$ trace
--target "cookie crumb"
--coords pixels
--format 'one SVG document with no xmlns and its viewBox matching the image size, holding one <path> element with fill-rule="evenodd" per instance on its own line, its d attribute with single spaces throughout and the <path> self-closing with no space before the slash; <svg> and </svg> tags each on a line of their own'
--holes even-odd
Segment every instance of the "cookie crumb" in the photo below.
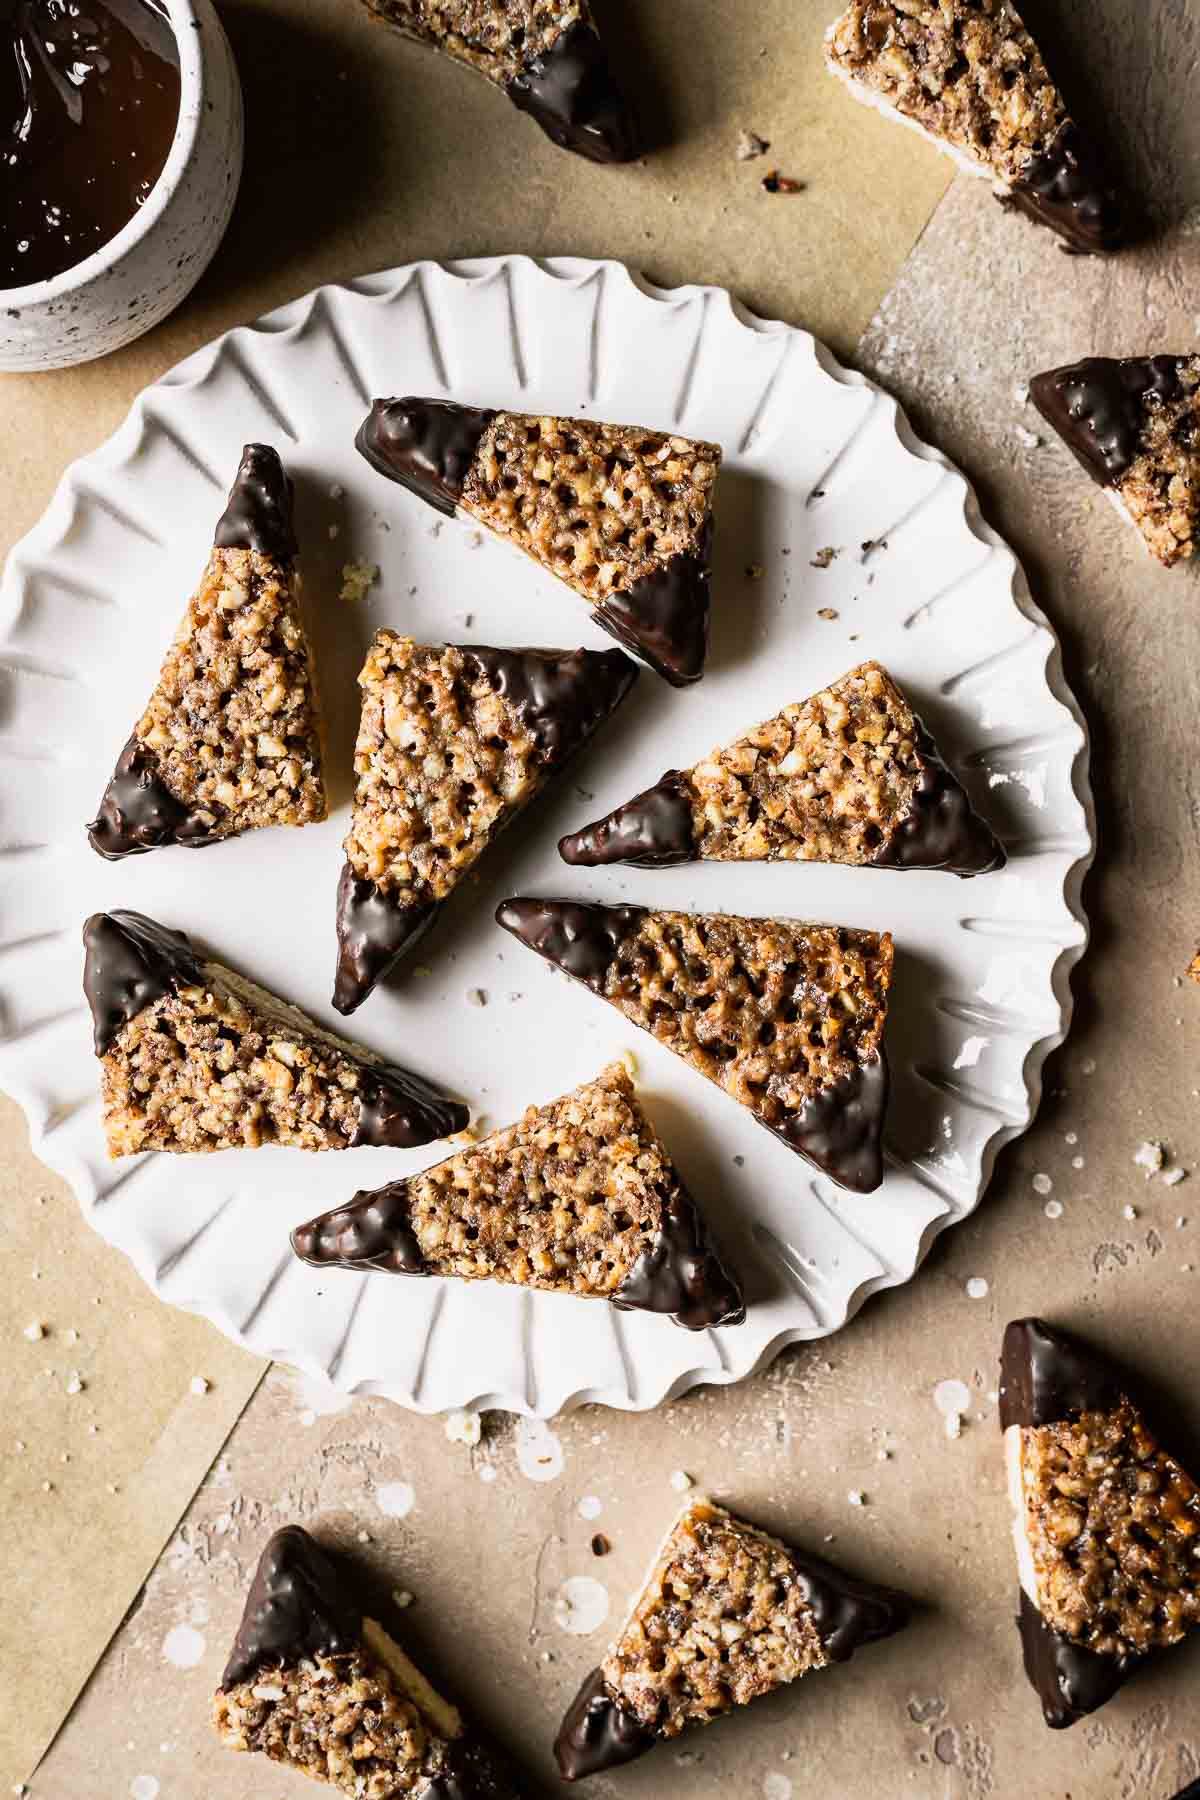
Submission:
<svg viewBox="0 0 1200 1800">
<path fill-rule="evenodd" d="M 198 1397 L 206 1395 L 210 1390 L 210 1383 L 208 1379 L 201 1375 L 192 1376 L 189 1386 L 191 1394 Z"/>
<path fill-rule="evenodd" d="M 762 188 L 769 194 L 795 195 L 804 191 L 807 183 L 781 174 L 777 169 L 773 169 L 762 179 Z"/>
<path fill-rule="evenodd" d="M 810 566 L 823 570 L 829 567 L 839 554 L 839 548 L 832 546 L 826 546 L 817 550 L 815 557 L 810 562 Z"/>
<path fill-rule="evenodd" d="M 817 616 L 821 619 L 827 621 L 836 621 L 840 616 L 837 610 L 831 607 L 826 607 L 818 609 Z"/>
<path fill-rule="evenodd" d="M 359 561 L 343 564 L 339 597 L 343 602 L 354 603 L 362 600 L 379 577 L 380 571 L 378 564 Z"/>
<path fill-rule="evenodd" d="M 46 1334 L 46 1329 L 43 1323 L 35 1320 L 25 1327 L 23 1335 L 30 1342 L 36 1342 L 44 1338 Z"/>
<path fill-rule="evenodd" d="M 736 147 L 736 156 L 738 161 L 749 161 L 765 155 L 770 148 L 770 142 L 751 130 L 743 129 L 738 132 Z"/>
<path fill-rule="evenodd" d="M 685 1471 L 681 1469 L 677 1469 L 671 1474 L 670 1479 L 671 1486 L 676 1492 L 683 1493 L 688 1492 L 694 1485 L 692 1477 Z"/>
</svg>

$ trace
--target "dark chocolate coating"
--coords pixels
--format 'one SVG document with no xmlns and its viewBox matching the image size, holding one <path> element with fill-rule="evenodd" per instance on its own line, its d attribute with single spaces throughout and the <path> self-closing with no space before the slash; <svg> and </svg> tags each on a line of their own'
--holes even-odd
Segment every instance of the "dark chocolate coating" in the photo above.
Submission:
<svg viewBox="0 0 1200 1800">
<path fill-rule="evenodd" d="M 861 1647 L 894 1634 L 907 1624 L 910 1614 L 908 1597 L 893 1589 L 852 1578 L 823 1559 L 792 1548 L 799 1589 L 812 1614 L 814 1624 L 829 1659 L 835 1662 L 845 1662 Z"/>
<path fill-rule="evenodd" d="M 488 646 L 463 645 L 460 650 L 469 668 L 477 670 L 514 710 L 547 763 L 555 766 L 568 758 L 590 738 L 627 695 L 637 679 L 638 668 L 620 651 L 563 651 L 526 648 L 502 649 Z"/>
<path fill-rule="evenodd" d="M 1173 399 L 1179 394 L 1179 368 L 1184 359 L 1170 354 L 1145 358 L 1119 359 L 1092 357 L 1035 376 L 1029 389 L 1038 410 L 1087 472 L 1103 487 L 1119 484 L 1139 453 L 1150 406 Z"/>
<path fill-rule="evenodd" d="M 333 1005 L 343 1016 L 353 1013 L 366 999 L 378 983 L 428 932 L 442 907 L 440 902 L 418 905 L 402 905 L 371 881 L 357 876 L 347 861 L 338 880 L 336 919 L 338 956 Z"/>
<path fill-rule="evenodd" d="M 295 1254 L 310 1265 L 425 1276 L 429 1271 L 411 1224 L 408 1181 L 398 1181 L 373 1191 L 359 1191 L 346 1206 L 330 1211 L 299 1226 L 290 1235 Z"/>
<path fill-rule="evenodd" d="M 697 552 L 679 554 L 623 591 L 610 594 L 594 613 L 595 621 L 634 652 L 674 687 L 688 686 L 701 678 L 708 649 L 711 597 L 711 553 L 712 521 L 707 520 Z"/>
<path fill-rule="evenodd" d="M 1200 1800 L 1200 1779 L 1191 1783 L 1174 1797 L 1174 1800 Z"/>
<path fill-rule="evenodd" d="M 1004 1333 L 1001 1360 L 1000 1417 L 1002 1431 L 1012 1426 L 1037 1427 L 1072 1419 L 1084 1412 L 1107 1412 L 1118 1408 L 1128 1389 L 1121 1372 L 1105 1357 L 1071 1335 L 1035 1317 L 1011 1322 Z"/>
<path fill-rule="evenodd" d="M 135 734 L 128 739 L 103 796 L 97 817 L 86 826 L 91 846 L 107 860 L 114 861 L 162 847 L 176 844 L 199 849 L 221 840 L 220 824 L 210 825 L 169 790 L 157 772 L 153 758 L 143 750 Z"/>
<path fill-rule="evenodd" d="M 1125 238 L 1125 224 L 1119 197 L 1109 181 L 1103 163 L 1093 143 L 1073 120 L 1066 120 L 1048 149 L 1029 163 L 1012 187 L 1011 203 L 1032 218 L 1056 231 L 1077 254 L 1106 254 L 1121 248 Z"/>
<path fill-rule="evenodd" d="M 1022 1644 L 1025 1671 L 1041 1702 L 1046 1723 L 1053 1729 L 1064 1729 L 1101 1708 L 1124 1684 L 1141 1660 L 1125 1656 L 1103 1656 L 1075 1643 L 1050 1627 L 1022 1588 L 1018 1623 Z"/>
<path fill-rule="evenodd" d="M 298 549 L 293 523 L 293 486 L 274 447 L 254 443 L 244 446 L 241 462 L 224 511 L 214 533 L 214 548 L 253 550 L 286 566 L 294 562 Z"/>
<path fill-rule="evenodd" d="M 293 1666 L 306 1657 L 350 1655 L 361 1646 L 363 1617 L 330 1559 L 301 1527 L 293 1525 L 276 1532 L 262 1553 L 246 1602 L 244 1613 L 221 1683 L 224 1692 L 252 1677 L 260 1668 Z"/>
<path fill-rule="evenodd" d="M 440 1772 L 414 1791 L 414 1800 L 526 1800 L 527 1786 L 504 1757 L 492 1747 L 470 1739 L 460 1739 L 448 1745 Z"/>
<path fill-rule="evenodd" d="M 695 1203 L 683 1185 L 678 1182 L 664 1199 L 663 1219 L 654 1243 L 643 1253 L 612 1298 L 618 1309 L 670 1314 L 678 1325 L 693 1331 L 743 1323 L 747 1311 L 738 1281 L 724 1266 L 711 1241 Z"/>
<path fill-rule="evenodd" d="M 543 53 L 531 58 L 506 90 L 515 106 L 533 118 L 553 142 L 594 162 L 607 164 L 631 162 L 639 153 L 636 121 L 612 74 L 605 52 L 595 28 L 578 19 Z"/>
<path fill-rule="evenodd" d="M 882 1052 L 857 1066 L 833 1085 L 816 1091 L 781 1127 L 767 1126 L 774 1134 L 846 1188 L 863 1193 L 875 1191 L 883 1181 L 882 1131 L 890 1084 L 886 1055 Z"/>
<path fill-rule="evenodd" d="M 620 943 L 635 930 L 647 909 L 635 906 L 613 907 L 553 900 L 511 899 L 502 903 L 495 913 L 497 923 L 550 962 L 600 994 Z"/>
<path fill-rule="evenodd" d="M 934 744 L 918 723 L 916 750 L 920 773 L 908 814 L 887 834 L 874 860 L 874 866 L 901 869 L 941 870 L 966 878 L 999 870 L 1007 862 L 1005 852 L 981 817 L 974 810 L 963 788 L 944 764 Z"/>
<path fill-rule="evenodd" d="M 449 401 L 411 396 L 375 400 L 355 439 L 356 448 L 376 472 L 404 486 L 446 516 L 453 516 L 483 435 L 494 418 L 494 411 L 472 408 Z"/>
<path fill-rule="evenodd" d="M 360 1116 L 351 1147 L 416 1147 L 465 1129 L 470 1119 L 469 1107 L 447 1098 L 436 1086 L 397 1065 L 368 1063 L 360 1062 Z"/>
<path fill-rule="evenodd" d="M 576 1697 L 565 1715 L 554 1743 L 554 1752 L 560 1773 L 564 1781 L 573 1782 L 636 1760 L 654 1747 L 657 1738 L 619 1705 L 609 1691 L 600 1668 L 596 1668 L 585 1679 Z"/>
<path fill-rule="evenodd" d="M 590 867 L 619 863 L 648 869 L 673 866 L 696 860 L 697 851 L 692 800 L 686 775 L 672 769 L 659 782 L 597 821 L 559 840 L 559 853 L 568 865 Z"/>
<path fill-rule="evenodd" d="M 202 966 L 186 934 L 165 928 L 144 915 L 126 910 L 109 914 L 97 913 L 88 918 L 82 934 L 85 948 L 84 989 L 93 1018 L 96 1056 L 105 1056 L 124 1027 L 140 1013 L 183 986 L 203 982 Z"/>
</svg>

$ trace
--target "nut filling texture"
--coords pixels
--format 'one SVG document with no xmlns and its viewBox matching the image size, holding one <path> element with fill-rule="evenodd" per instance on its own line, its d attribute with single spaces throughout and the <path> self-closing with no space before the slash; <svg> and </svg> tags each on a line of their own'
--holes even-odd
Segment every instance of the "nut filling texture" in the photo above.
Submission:
<svg viewBox="0 0 1200 1800">
<path fill-rule="evenodd" d="M 818 1093 L 836 1086 L 880 1055 L 893 962 L 892 938 L 838 927 L 799 925 L 784 921 L 648 911 L 619 943 L 599 992 L 774 1129 L 787 1134 L 789 1122 Z"/>
<path fill-rule="evenodd" d="M 675 1737 L 690 1723 L 704 1723 L 830 1661 L 797 1581 L 794 1560 L 784 1545 L 704 1501 L 688 1509 L 673 1531 L 630 1620 L 601 1666 L 605 1684 L 622 1708 L 656 1736 Z"/>
<path fill-rule="evenodd" d="M 1037 47 L 1010 0 L 855 0 L 830 30 L 827 49 L 835 70 L 866 87 L 904 115 L 990 172 L 998 185 L 1006 188 L 1019 179 L 1039 156 L 1048 151 L 1069 115 Z"/>
<path fill-rule="evenodd" d="M 263 990 L 217 964 L 203 964 L 204 985 L 185 985 L 146 1007 L 124 1025 L 101 1063 L 104 1121 L 110 1155 L 121 1156 L 148 1150 L 202 1152 L 275 1143 L 312 1151 L 348 1148 L 359 1129 L 363 1106 L 362 1083 L 374 1060 L 366 1051 L 351 1048 Z"/>
<path fill-rule="evenodd" d="M 1200 1621 L 1200 1492 L 1181 1466 L 1157 1444 L 1136 1408 L 1127 1399 L 1113 1412 L 1084 1412 L 1072 1420 L 1022 1429 L 1021 1456 L 1026 1534 L 1033 1557 L 1038 1589 L 1037 1606 L 1046 1623 L 1072 1640 L 1102 1655 L 1140 1655 L 1174 1644 Z"/>
<path fill-rule="evenodd" d="M 521 74 L 529 61 L 550 51 L 569 28 L 579 22 L 589 27 L 593 21 L 586 0 L 366 0 L 370 11 L 407 35 L 445 51 L 506 88 Z"/>
<path fill-rule="evenodd" d="M 719 446 L 637 428 L 570 419 L 500 412 L 487 427 L 464 484 L 459 506 L 487 527 L 509 539 L 596 606 L 660 571 L 677 556 L 695 557 L 705 563 L 713 494 L 722 454 Z"/>
<path fill-rule="evenodd" d="M 296 575 L 257 550 L 215 548 L 166 659 L 153 695 L 135 730 L 134 737 L 167 790 L 191 811 L 196 826 L 217 837 L 270 825 L 302 826 L 326 817 L 319 716 L 308 647 L 298 605 Z"/>
<path fill-rule="evenodd" d="M 319 1656 L 289 1667 L 266 1668 L 214 1698 L 214 1725 L 227 1748 L 258 1753 L 333 1786 L 355 1800 L 393 1800 L 394 1796 L 421 1793 L 441 1769 L 446 1749 L 384 1664 L 363 1651 L 347 1656 Z"/>
<path fill-rule="evenodd" d="M 1115 488 L 1152 554 L 1167 567 L 1194 555 L 1200 523 L 1200 355 L 1179 360 L 1177 367 L 1178 395 L 1170 400 L 1147 395 L 1144 425 L 1134 461 Z"/>
<path fill-rule="evenodd" d="M 480 669 L 472 670 L 458 647 L 426 648 L 389 630 L 378 632 L 358 680 L 364 696 L 355 759 L 357 782 L 352 819 L 345 845 L 346 858 L 358 876 L 372 881 L 401 907 L 443 901 L 480 856 L 497 831 L 540 788 L 549 771 L 530 730 Z"/>
</svg>

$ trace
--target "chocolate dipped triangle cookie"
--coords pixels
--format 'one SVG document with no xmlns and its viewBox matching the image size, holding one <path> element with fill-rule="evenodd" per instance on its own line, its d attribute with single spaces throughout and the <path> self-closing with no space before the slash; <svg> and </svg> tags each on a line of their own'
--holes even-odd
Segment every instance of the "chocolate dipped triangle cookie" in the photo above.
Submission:
<svg viewBox="0 0 1200 1800">
<path fill-rule="evenodd" d="M 580 866 L 622 863 L 651 868 L 697 860 L 790 862 L 807 861 L 908 869 L 942 869 L 966 878 L 1003 867 L 1005 854 L 945 764 L 896 684 L 878 663 L 866 663 L 814 697 L 795 704 L 687 770 L 670 770 L 651 788 L 560 842 L 559 851 L 567 863 Z"/>
<path fill-rule="evenodd" d="M 637 676 L 636 666 L 620 651 L 501 649 L 479 646 L 422 647 L 388 629 L 379 631 L 359 677 L 363 705 L 355 757 L 357 783 L 337 902 L 338 962 L 333 1005 L 345 1015 L 354 1011 L 431 926 L 438 912 L 501 831 L 585 743 L 627 695 Z"/>
<path fill-rule="evenodd" d="M 894 1634 L 908 1621 L 908 1602 L 895 1591 L 853 1580 L 823 1561 L 787 1546 L 706 1499 L 692 1500 L 670 1531 L 642 1593 L 602 1665 L 588 1676 L 564 1719 L 554 1747 L 563 1779 L 574 1782 L 636 1759 L 692 1725 L 701 1725 L 832 1663 L 846 1661 L 862 1646 Z"/>
<path fill-rule="evenodd" d="M 413 1147 L 452 1135 L 467 1125 L 470 1111 L 422 1078 L 320 1028 L 305 1015 L 243 977 L 199 956 L 187 936 L 134 912 L 95 914 L 85 924 L 85 993 L 93 1015 L 95 1052 L 101 1063 L 103 1119 L 109 1154 L 114 1157 L 150 1150 L 194 1153 L 277 1144 L 314 1152 L 365 1146 Z"/>
<path fill-rule="evenodd" d="M 382 1625 L 362 1611 L 344 1572 L 302 1527 L 292 1525 L 274 1534 L 262 1553 L 227 1667 L 213 1701 L 213 1724 L 223 1744 L 231 1750 L 259 1754 L 357 1800 L 522 1800 L 524 1785 L 499 1754 L 471 1731 L 460 1711 L 437 1691 Z"/>
<path fill-rule="evenodd" d="M 719 446 L 641 428 L 569 418 L 478 410 L 435 398 L 378 399 L 356 437 L 357 448 L 377 472 L 401 484 L 447 515 L 459 510 L 512 543 L 569 586 L 592 609 L 594 620 L 674 685 L 685 685 L 701 677 L 708 645 L 713 496 L 722 456 Z"/>
<path fill-rule="evenodd" d="M 1096 146 L 1071 115 L 1038 47 L 1011 0 L 854 0 L 826 33 L 827 66 L 862 101 L 918 129 L 967 171 L 990 179 L 997 196 L 1058 233 L 1070 250 L 1092 254 L 1116 250 L 1125 239 L 1122 211 Z"/>
<path fill-rule="evenodd" d="M 1019 1626 L 1027 1674 L 1041 1701 L 1046 1723 L 1057 1730 L 1071 1725 L 1103 1706 L 1150 1655 L 1178 1643 L 1200 1622 L 1200 1491 L 1153 1431 L 1124 1371 L 1099 1352 L 1037 1318 L 1010 1323 L 1003 1341 L 1000 1399 L 1020 1583 Z"/>
<path fill-rule="evenodd" d="M 420 43 L 442 51 L 488 78 L 505 92 L 518 109 L 530 115 L 555 144 L 597 163 L 625 163 L 640 154 L 635 119 L 615 80 L 587 0 L 365 0 L 371 15 Z"/>
<path fill-rule="evenodd" d="M 88 833 L 93 849 L 110 861 L 173 844 L 200 847 L 262 826 L 311 824 L 326 817 L 321 731 L 312 661 L 300 608 L 291 486 L 276 452 L 264 444 L 247 445 L 205 571 L 162 666 L 157 686 L 121 754 Z"/>
<path fill-rule="evenodd" d="M 882 1131 L 889 1083 L 883 1041 L 894 954 L 892 936 L 780 919 L 654 911 L 635 906 L 589 905 L 562 900 L 512 899 L 499 906 L 496 920 L 522 943 L 587 986 L 737 1100 L 786 1144 L 847 1188 L 869 1192 L 882 1182 Z"/>
<path fill-rule="evenodd" d="M 1029 386 L 1033 402 L 1085 470 L 1101 485 L 1122 516 L 1139 531 L 1149 552 L 1166 567 L 1193 556 L 1200 524 L 1200 356 L 1159 355 L 1123 360 L 1094 357 L 1037 375 Z"/>
<path fill-rule="evenodd" d="M 741 1322 L 746 1312 L 739 1288 L 710 1243 L 702 1217 L 639 1102 L 626 1069 L 616 1063 L 591 1082 L 545 1107 L 530 1107 L 521 1120 L 422 1174 L 357 1196 L 346 1206 L 300 1226 L 291 1236 L 296 1253 L 314 1266 L 495 1281 L 607 1300 L 621 1309 L 667 1313 L 692 1331 Z"/>
</svg>

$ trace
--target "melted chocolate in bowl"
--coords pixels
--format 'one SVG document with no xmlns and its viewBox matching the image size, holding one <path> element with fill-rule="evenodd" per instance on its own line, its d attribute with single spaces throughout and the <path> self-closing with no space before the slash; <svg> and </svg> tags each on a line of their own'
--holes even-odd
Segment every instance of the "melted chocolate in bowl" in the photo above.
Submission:
<svg viewBox="0 0 1200 1800">
<path fill-rule="evenodd" d="M 20 286 L 55 276 L 83 261 L 113 238 L 145 202 L 163 170 L 175 133 L 181 105 L 178 48 L 164 8 L 150 0 L 0 0 L 0 288 Z"/>
</svg>

